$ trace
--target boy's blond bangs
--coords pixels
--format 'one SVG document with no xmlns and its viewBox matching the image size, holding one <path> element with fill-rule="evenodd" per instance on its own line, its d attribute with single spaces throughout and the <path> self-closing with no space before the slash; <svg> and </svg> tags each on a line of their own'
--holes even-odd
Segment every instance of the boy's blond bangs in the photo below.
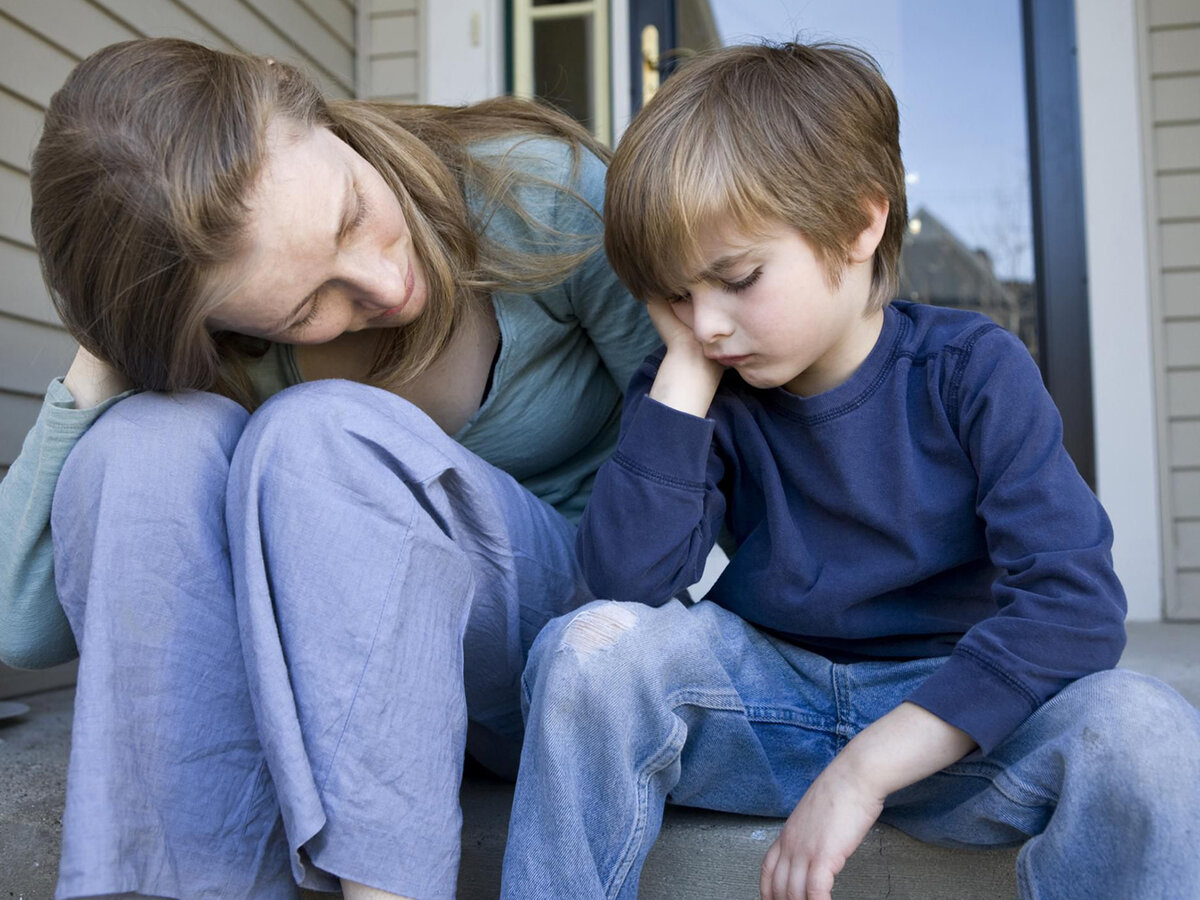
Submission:
<svg viewBox="0 0 1200 900">
<path fill-rule="evenodd" d="M 749 236 L 764 229 L 772 217 L 763 213 L 773 208 L 773 198 L 751 171 L 735 143 L 721 137 L 728 134 L 717 122 L 694 121 L 706 117 L 699 110 L 678 128 L 701 136 L 691 142 L 664 129 L 647 136 L 641 162 L 624 171 L 615 165 L 609 176 L 610 193 L 606 200 L 606 249 L 617 274 L 636 297 L 643 301 L 680 294 L 708 265 L 700 242 L 715 229 L 731 228 Z"/>
</svg>

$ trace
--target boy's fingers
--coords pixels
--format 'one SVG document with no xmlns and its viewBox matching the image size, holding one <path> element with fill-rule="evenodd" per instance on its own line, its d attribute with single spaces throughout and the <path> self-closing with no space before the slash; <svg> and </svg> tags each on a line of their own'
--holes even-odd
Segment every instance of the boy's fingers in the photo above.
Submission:
<svg viewBox="0 0 1200 900">
<path fill-rule="evenodd" d="M 826 868 L 810 867 L 807 874 L 806 893 L 802 900 L 831 900 L 832 889 L 834 882 L 834 874 Z"/>
<path fill-rule="evenodd" d="M 773 900 L 773 882 L 774 872 L 779 860 L 781 850 L 778 841 L 771 845 L 764 858 L 760 871 L 760 893 L 762 900 Z"/>
</svg>

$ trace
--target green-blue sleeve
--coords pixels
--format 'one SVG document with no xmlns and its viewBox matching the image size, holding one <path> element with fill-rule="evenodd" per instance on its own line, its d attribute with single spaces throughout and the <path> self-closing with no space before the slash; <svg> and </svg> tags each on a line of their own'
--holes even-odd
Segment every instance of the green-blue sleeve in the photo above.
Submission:
<svg viewBox="0 0 1200 900">
<path fill-rule="evenodd" d="M 51 504 L 59 475 L 73 446 L 103 412 L 132 391 L 120 394 L 91 409 L 76 409 L 73 397 L 58 378 L 50 384 L 36 423 L 24 441 L 21 452 L 0 484 L 0 573 L 0 660 L 9 665 L 26 668 L 44 668 L 67 661 L 77 656 L 75 641 L 56 594 L 50 526 Z"/>
</svg>

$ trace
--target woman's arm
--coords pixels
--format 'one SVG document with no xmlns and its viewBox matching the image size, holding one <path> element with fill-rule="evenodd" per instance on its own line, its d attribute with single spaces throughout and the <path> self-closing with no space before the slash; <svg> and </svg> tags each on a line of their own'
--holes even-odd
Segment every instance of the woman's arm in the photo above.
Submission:
<svg viewBox="0 0 1200 900">
<path fill-rule="evenodd" d="M 72 447 L 100 414 L 129 391 L 124 378 L 81 348 L 64 379 L 50 384 L 39 416 L 5 478 L 0 483 L 0 558 L 0 660 L 16 667 L 41 668 L 67 661 L 77 654 L 72 633 L 60 606 L 55 589 L 50 521 L 51 506 L 58 477 Z"/>
</svg>

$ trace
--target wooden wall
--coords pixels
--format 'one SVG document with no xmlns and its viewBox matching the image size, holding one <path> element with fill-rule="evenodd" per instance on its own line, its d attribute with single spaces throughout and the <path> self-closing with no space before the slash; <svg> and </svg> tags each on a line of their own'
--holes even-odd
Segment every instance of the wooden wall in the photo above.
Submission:
<svg viewBox="0 0 1200 900">
<path fill-rule="evenodd" d="M 1142 8 L 1143 46 L 1147 128 L 1146 134 L 1151 220 L 1152 293 L 1157 298 L 1160 437 L 1160 479 L 1164 521 L 1166 614 L 1173 618 L 1200 618 L 1200 0 L 1146 0 Z"/>
</svg>

